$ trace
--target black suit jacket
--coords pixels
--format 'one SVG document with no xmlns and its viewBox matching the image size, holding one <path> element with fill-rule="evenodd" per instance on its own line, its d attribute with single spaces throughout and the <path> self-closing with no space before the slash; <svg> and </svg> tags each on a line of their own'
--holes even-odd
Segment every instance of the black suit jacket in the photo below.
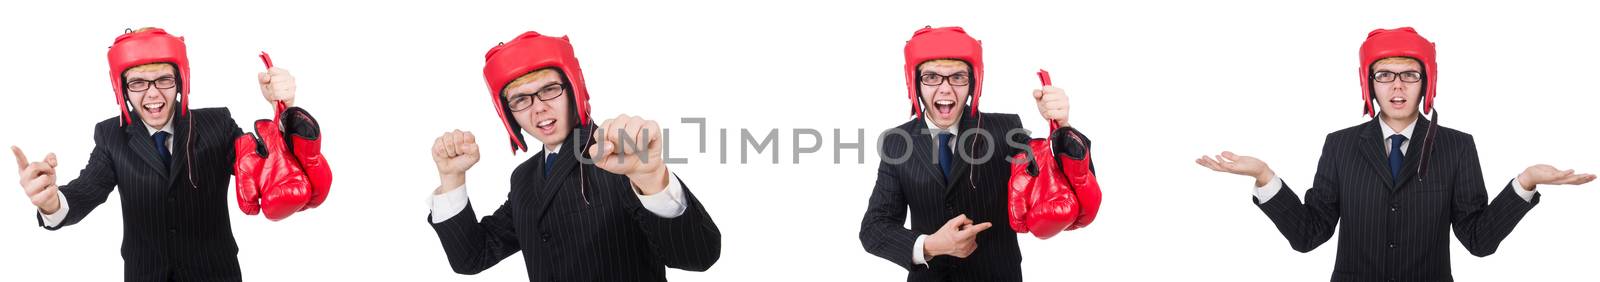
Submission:
<svg viewBox="0 0 1600 282">
<path fill-rule="evenodd" d="M 1006 134 L 1022 128 L 1019 116 L 1012 114 L 983 113 L 977 116 L 964 115 L 960 122 L 957 141 L 953 147 L 981 163 L 974 164 L 957 154 L 953 156 L 952 179 L 945 179 L 938 163 L 937 146 L 924 119 L 915 118 L 891 130 L 907 134 L 890 133 L 881 139 L 880 151 L 883 159 L 878 168 L 878 177 L 861 224 L 859 238 L 866 251 L 908 269 L 907 281 L 1018 281 L 1022 280 L 1017 233 L 1010 228 L 1008 221 L 1007 198 L 1010 164 L 1006 159 L 1026 148 L 1028 134 Z M 989 222 L 994 226 L 978 234 L 976 250 L 964 260 L 949 256 L 935 256 L 926 265 L 915 265 L 912 260 L 914 244 L 917 237 L 934 233 L 950 219 L 963 213 L 976 223 Z M 972 128 L 979 128 L 978 118 L 982 119 L 981 127 L 991 134 L 992 139 L 970 134 Z M 904 228 L 909 208 L 911 229 Z M 986 162 L 981 158 L 992 153 Z"/>
<path fill-rule="evenodd" d="M 1265 203 L 1257 203 L 1297 252 L 1308 252 L 1329 240 L 1337 223 L 1340 237 L 1332 281 L 1451 281 L 1448 235 L 1453 228 L 1458 239 L 1471 254 L 1482 257 L 1492 254 L 1525 214 L 1540 200 L 1537 193 L 1530 203 L 1515 194 L 1516 185 L 1507 183 L 1493 202 L 1489 204 L 1475 144 L 1471 135 L 1441 126 L 1436 128 L 1435 147 L 1430 153 L 1427 170 L 1417 175 L 1429 121 L 1420 117 L 1406 153 L 1399 186 L 1392 184 L 1381 125 L 1378 119 L 1328 134 L 1312 187 L 1307 192 L 1305 204 L 1287 185 Z"/>
<path fill-rule="evenodd" d="M 58 226 L 45 228 L 52 230 L 79 223 L 116 189 L 121 200 L 123 223 L 123 241 L 120 253 L 124 259 L 125 281 L 217 281 L 240 280 L 237 251 L 228 216 L 230 199 L 229 186 L 234 156 L 232 139 L 242 133 L 226 108 L 190 109 L 189 114 L 176 116 L 171 122 L 174 128 L 171 166 L 162 165 L 148 128 L 135 116 L 133 124 L 122 126 L 119 116 L 97 123 L 94 133 L 95 146 L 78 178 L 58 188 L 70 207 L 64 221 Z M 38 218 L 41 227 L 44 219 Z"/>
<path fill-rule="evenodd" d="M 574 155 L 580 152 L 570 141 L 557 158 L 548 177 L 543 174 L 545 153 L 538 153 L 514 170 L 508 199 L 491 215 L 478 219 L 470 204 L 459 214 L 432 226 L 438 234 L 453 271 L 463 274 L 474 274 L 493 266 L 510 255 L 522 251 L 530 281 L 665 281 L 665 267 L 704 272 L 720 257 L 720 232 L 703 206 L 686 187 L 682 196 L 687 207 L 683 215 L 671 219 L 659 217 L 643 207 L 626 176 L 609 173 L 591 164 L 580 164 Z M 580 186 L 583 177 L 588 181 Z"/>
</svg>

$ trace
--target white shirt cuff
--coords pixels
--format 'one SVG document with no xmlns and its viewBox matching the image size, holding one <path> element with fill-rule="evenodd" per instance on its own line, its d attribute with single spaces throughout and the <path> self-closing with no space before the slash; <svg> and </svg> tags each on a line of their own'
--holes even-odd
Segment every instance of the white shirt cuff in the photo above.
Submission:
<svg viewBox="0 0 1600 282">
<path fill-rule="evenodd" d="M 1264 204 L 1274 197 L 1282 189 L 1283 185 L 1282 180 L 1275 176 L 1264 186 L 1254 188 L 1254 195 L 1260 204 Z"/>
<path fill-rule="evenodd" d="M 443 194 L 430 196 L 428 200 L 431 210 L 431 221 L 435 224 L 441 223 L 455 216 L 465 209 L 469 201 L 465 189 L 465 185 L 462 186 L 449 192 Z"/>
<path fill-rule="evenodd" d="M 919 235 L 919 237 L 915 240 L 912 252 L 913 256 L 912 262 L 916 265 L 926 265 L 927 263 L 925 256 L 924 245 L 927 235 Z"/>
<path fill-rule="evenodd" d="M 687 207 L 682 200 L 683 188 L 676 175 L 673 174 L 669 176 L 669 182 L 663 191 L 657 193 L 652 195 L 642 195 L 635 191 L 636 195 L 642 203 L 644 208 L 656 215 L 663 218 L 675 218 L 685 213 Z"/>
<path fill-rule="evenodd" d="M 66 199 L 58 190 L 58 198 L 60 205 L 59 209 L 53 214 L 46 214 L 41 211 L 38 212 L 43 220 L 44 226 L 53 228 L 59 226 L 64 220 L 68 213 L 69 209 L 68 201 Z"/>
<path fill-rule="evenodd" d="M 1519 177 L 1512 180 L 1514 185 L 1513 190 L 1519 196 L 1526 201 L 1531 203 L 1534 196 L 1537 192 L 1537 187 L 1535 184 L 1535 189 L 1531 191 L 1522 189 L 1521 184 Z"/>
</svg>

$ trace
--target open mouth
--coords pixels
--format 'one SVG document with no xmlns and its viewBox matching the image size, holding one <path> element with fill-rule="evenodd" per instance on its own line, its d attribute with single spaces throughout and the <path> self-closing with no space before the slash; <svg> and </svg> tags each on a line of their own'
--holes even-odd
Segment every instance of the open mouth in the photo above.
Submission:
<svg viewBox="0 0 1600 282">
<path fill-rule="evenodd" d="M 937 113 L 942 117 L 949 117 L 955 112 L 956 104 L 954 100 L 946 100 L 942 99 L 934 101 L 934 108 Z"/>
<path fill-rule="evenodd" d="M 556 121 L 555 119 L 546 119 L 539 122 L 536 126 L 542 133 L 547 135 L 554 133 Z"/>
<path fill-rule="evenodd" d="M 142 105 L 142 109 L 147 116 L 154 116 L 162 113 L 167 105 L 167 103 L 163 102 L 155 102 L 151 103 L 147 103 Z"/>
<path fill-rule="evenodd" d="M 1390 103 L 1392 107 L 1399 109 L 1404 107 L 1408 101 L 1406 98 L 1402 97 L 1394 97 L 1389 100 L 1389 104 Z"/>
</svg>

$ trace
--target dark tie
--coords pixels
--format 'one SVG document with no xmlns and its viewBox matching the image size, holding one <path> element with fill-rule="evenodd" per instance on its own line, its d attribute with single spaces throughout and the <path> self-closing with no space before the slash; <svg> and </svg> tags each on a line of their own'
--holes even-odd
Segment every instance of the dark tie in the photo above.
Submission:
<svg viewBox="0 0 1600 282">
<path fill-rule="evenodd" d="M 549 177 L 553 164 L 557 158 L 558 154 L 556 153 L 550 153 L 546 155 L 546 159 L 544 165 L 544 175 Z"/>
<path fill-rule="evenodd" d="M 938 135 L 939 141 L 939 164 L 947 180 L 951 177 L 952 171 L 952 163 L 953 153 L 949 144 L 953 137 L 953 134 L 949 133 L 941 133 Z"/>
<path fill-rule="evenodd" d="M 163 164 L 170 167 L 171 163 L 171 154 L 166 144 L 171 134 L 164 131 L 159 131 L 152 135 L 159 157 Z"/>
<path fill-rule="evenodd" d="M 1406 137 L 1399 134 L 1394 134 L 1389 137 L 1391 144 L 1391 149 L 1389 155 L 1389 162 L 1393 184 L 1397 185 L 1400 181 L 1400 175 L 1401 167 L 1403 164 L 1403 155 L 1401 149 L 1401 144 L 1406 141 Z"/>
</svg>

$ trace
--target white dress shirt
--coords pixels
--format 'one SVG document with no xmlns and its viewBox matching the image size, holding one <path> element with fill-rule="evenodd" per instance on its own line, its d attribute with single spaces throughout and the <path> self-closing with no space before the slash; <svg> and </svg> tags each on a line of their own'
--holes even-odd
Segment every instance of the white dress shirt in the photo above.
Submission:
<svg viewBox="0 0 1600 282">
<path fill-rule="evenodd" d="M 663 218 L 675 218 L 685 213 L 687 206 L 682 200 L 683 187 L 674 173 L 669 178 L 669 182 L 664 190 L 652 195 L 640 195 L 635 189 L 635 194 L 640 200 L 644 208 L 654 214 Z M 463 185 L 447 193 L 432 195 L 428 200 L 428 204 L 431 208 L 432 215 L 432 223 L 440 223 L 455 216 L 465 209 L 469 200 L 465 191 L 467 187 Z M 562 146 L 558 145 L 552 148 L 546 147 L 546 155 L 559 153 Z"/>
</svg>

